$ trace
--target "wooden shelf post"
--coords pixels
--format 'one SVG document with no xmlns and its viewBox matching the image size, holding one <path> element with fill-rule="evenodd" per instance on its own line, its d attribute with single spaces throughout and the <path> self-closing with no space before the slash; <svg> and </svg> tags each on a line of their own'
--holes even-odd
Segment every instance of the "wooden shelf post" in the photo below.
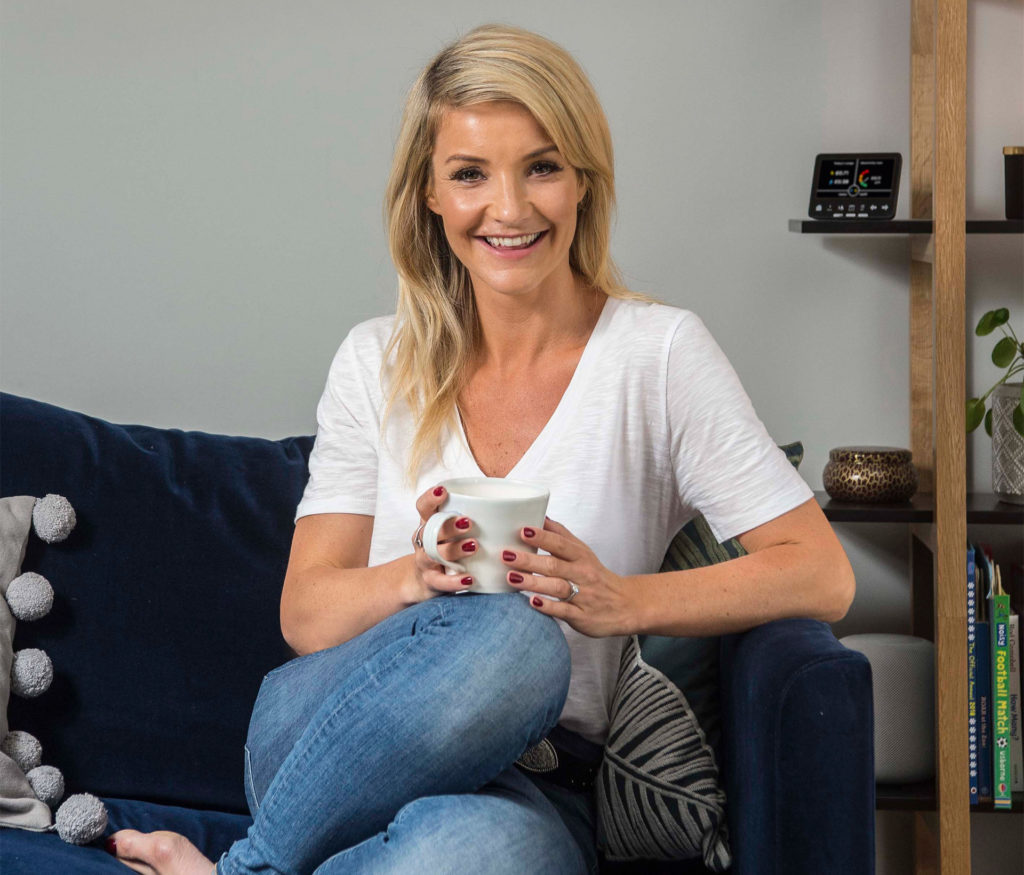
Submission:
<svg viewBox="0 0 1024 875">
<path fill-rule="evenodd" d="M 970 843 L 966 671 L 966 594 L 965 269 L 966 80 L 967 22 L 966 0 L 912 0 L 911 57 L 911 165 L 913 218 L 925 218 L 930 210 L 935 225 L 930 264 L 918 248 L 911 262 L 910 328 L 912 449 L 925 483 L 934 479 L 936 551 L 935 556 L 936 740 L 937 833 L 934 837 L 919 815 L 915 826 L 917 873 L 938 871 L 945 875 L 970 874 Z"/>
</svg>

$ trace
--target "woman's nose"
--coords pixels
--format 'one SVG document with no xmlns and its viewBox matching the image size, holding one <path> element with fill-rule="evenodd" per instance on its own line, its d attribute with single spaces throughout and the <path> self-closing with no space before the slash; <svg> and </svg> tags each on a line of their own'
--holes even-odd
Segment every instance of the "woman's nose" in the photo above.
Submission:
<svg viewBox="0 0 1024 875">
<path fill-rule="evenodd" d="M 526 216 L 529 211 L 529 202 L 525 187 L 519 179 L 505 177 L 498 179 L 493 202 L 493 209 L 496 217 L 507 223 L 513 223 Z"/>
</svg>

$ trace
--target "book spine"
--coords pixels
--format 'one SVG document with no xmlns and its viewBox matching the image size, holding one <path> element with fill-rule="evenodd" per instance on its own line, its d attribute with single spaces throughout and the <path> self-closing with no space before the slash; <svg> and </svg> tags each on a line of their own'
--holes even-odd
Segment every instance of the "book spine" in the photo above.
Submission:
<svg viewBox="0 0 1024 875">
<path fill-rule="evenodd" d="M 1011 776 L 1011 790 L 1015 792 L 1024 791 L 1024 738 L 1022 738 L 1021 713 L 1021 679 L 1019 654 L 1020 624 L 1018 614 L 1012 613 L 1009 618 L 1009 678 L 1010 724 Z"/>
<path fill-rule="evenodd" d="M 993 779 L 993 801 L 996 809 L 1010 809 L 1012 805 L 1010 761 L 1009 676 L 1009 596 L 994 594 L 991 601 L 992 673 Z"/>
<path fill-rule="evenodd" d="M 976 625 L 977 652 L 978 730 L 979 763 L 978 767 L 979 779 L 979 801 L 992 801 L 992 777 L 993 771 L 991 745 L 992 738 L 991 721 L 991 680 L 990 637 L 988 621 L 978 621 Z"/>
<path fill-rule="evenodd" d="M 976 627 L 976 589 L 975 556 L 973 547 L 969 545 L 967 551 L 967 621 L 968 713 L 969 763 L 969 788 L 971 805 L 977 805 L 979 801 L 979 787 L 978 713 Z"/>
</svg>

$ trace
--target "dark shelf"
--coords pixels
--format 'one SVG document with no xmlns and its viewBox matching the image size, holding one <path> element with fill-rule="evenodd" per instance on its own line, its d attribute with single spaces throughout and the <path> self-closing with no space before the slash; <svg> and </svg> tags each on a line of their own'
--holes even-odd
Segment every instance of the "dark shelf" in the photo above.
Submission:
<svg viewBox="0 0 1024 875">
<path fill-rule="evenodd" d="M 936 796 L 934 779 L 912 784 L 876 784 L 876 810 L 913 810 L 928 811 L 936 809 Z"/>
<path fill-rule="evenodd" d="M 930 811 L 936 810 L 936 801 L 935 784 L 933 780 L 923 782 L 897 785 L 883 784 L 876 784 L 876 810 L 907 810 Z M 1024 812 L 1024 793 L 1016 792 L 1012 794 L 1012 812 Z M 972 813 L 996 812 L 993 802 L 987 801 L 969 807 Z M 1007 809 L 999 809 L 1000 813 Z"/>
<path fill-rule="evenodd" d="M 819 220 L 807 219 L 789 219 L 789 231 L 797 233 L 816 234 L 931 234 L 933 230 L 933 220 Z M 990 219 L 986 220 L 966 220 L 966 234 L 1024 234 L 1024 220 Z"/>
<path fill-rule="evenodd" d="M 929 523 L 933 521 L 934 502 L 931 494 L 916 494 L 908 502 L 888 504 L 877 504 L 842 502 L 832 500 L 825 491 L 817 491 L 815 495 L 825 514 L 826 518 L 833 522 L 886 522 Z"/>
<path fill-rule="evenodd" d="M 864 522 L 875 523 L 892 522 L 915 523 L 932 523 L 934 518 L 934 500 L 932 494 L 916 494 L 910 501 L 897 504 L 876 504 L 841 502 L 834 501 L 824 491 L 817 491 L 815 495 L 827 518 L 833 522 Z M 970 493 L 967 497 L 967 524 L 1023 525 L 1024 521 L 1024 506 L 1000 501 L 992 493 Z"/>
<path fill-rule="evenodd" d="M 967 524 L 1024 524 L 1024 505 L 1014 504 L 1001 501 L 992 493 L 972 493 L 968 495 L 967 508 Z"/>
</svg>

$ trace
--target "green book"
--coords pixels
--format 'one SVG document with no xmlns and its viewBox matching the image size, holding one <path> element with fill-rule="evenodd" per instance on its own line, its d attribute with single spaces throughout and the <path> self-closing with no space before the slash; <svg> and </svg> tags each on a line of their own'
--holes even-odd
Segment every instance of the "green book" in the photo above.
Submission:
<svg viewBox="0 0 1024 875">
<path fill-rule="evenodd" d="M 1003 590 L 999 566 L 995 565 L 990 603 L 992 669 L 993 781 L 993 797 L 995 809 L 1012 809 L 1012 797 L 1010 732 L 1009 649 L 1009 618 L 1010 612 L 1009 595 Z"/>
</svg>

